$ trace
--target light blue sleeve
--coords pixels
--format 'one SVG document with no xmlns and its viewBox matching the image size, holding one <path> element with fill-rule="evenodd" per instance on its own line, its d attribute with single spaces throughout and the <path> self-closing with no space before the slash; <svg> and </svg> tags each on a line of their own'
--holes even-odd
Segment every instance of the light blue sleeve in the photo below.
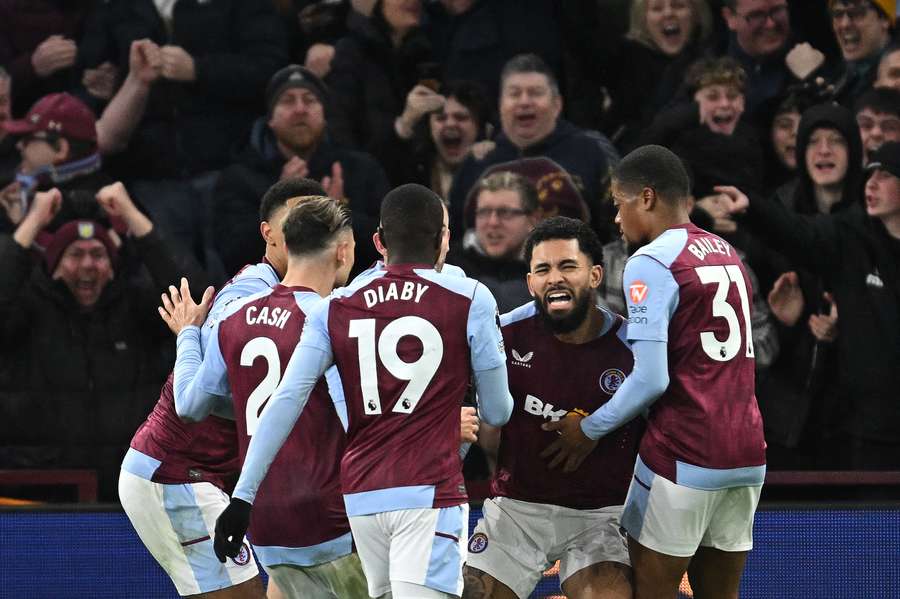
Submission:
<svg viewBox="0 0 900 599">
<path fill-rule="evenodd" d="M 612 398 L 586 418 L 581 421 L 581 428 L 585 435 L 596 440 L 614 431 L 646 410 L 665 390 L 669 383 L 667 359 L 667 343 L 659 341 L 638 340 L 633 343 L 634 365 L 631 373 L 616 391 Z"/>
<path fill-rule="evenodd" d="M 508 384 L 506 364 L 502 362 L 499 366 L 491 369 L 474 371 L 474 375 L 479 417 L 492 426 L 499 427 L 504 425 L 510 418 L 513 407 L 513 401 Z"/>
<path fill-rule="evenodd" d="M 474 372 L 494 369 L 501 365 L 505 365 L 506 357 L 500 325 L 498 308 L 495 299 L 487 288 L 480 283 L 476 285 L 467 320 L 467 337 L 470 348 L 471 366 Z"/>
<path fill-rule="evenodd" d="M 212 412 L 222 415 L 221 400 L 228 397 L 229 390 L 225 363 L 218 342 L 218 322 L 211 332 L 205 352 L 201 353 L 201 338 L 200 329 L 195 326 L 185 327 L 179 334 L 176 341 L 177 351 L 173 383 L 175 408 L 179 417 L 188 422 L 197 422 L 203 420 Z"/>
<path fill-rule="evenodd" d="M 281 381 L 271 397 L 250 443 L 239 480 L 232 495 L 249 503 L 253 503 L 259 487 L 275 457 L 301 414 L 316 383 L 333 363 L 331 346 L 326 329 L 322 340 L 322 323 L 327 321 L 327 302 L 321 302 L 307 317 L 299 344 L 290 358 Z"/>
<path fill-rule="evenodd" d="M 678 304 L 679 288 L 669 269 L 656 260 L 648 256 L 637 254 L 627 261 L 623 276 L 623 285 L 628 315 L 628 325 L 627 329 L 629 341 L 642 340 L 667 342 L 669 322 Z"/>
</svg>

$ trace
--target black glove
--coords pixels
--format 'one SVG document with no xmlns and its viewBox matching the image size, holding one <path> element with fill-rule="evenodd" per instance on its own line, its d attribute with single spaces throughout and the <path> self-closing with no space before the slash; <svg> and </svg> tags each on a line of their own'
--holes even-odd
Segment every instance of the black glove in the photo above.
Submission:
<svg viewBox="0 0 900 599">
<path fill-rule="evenodd" d="M 227 557 L 237 557 L 242 547 L 244 538 L 249 524 L 252 505 L 240 499 L 232 498 L 228 507 L 221 513 L 216 522 L 214 540 L 214 551 L 220 562 L 225 563 Z"/>
</svg>

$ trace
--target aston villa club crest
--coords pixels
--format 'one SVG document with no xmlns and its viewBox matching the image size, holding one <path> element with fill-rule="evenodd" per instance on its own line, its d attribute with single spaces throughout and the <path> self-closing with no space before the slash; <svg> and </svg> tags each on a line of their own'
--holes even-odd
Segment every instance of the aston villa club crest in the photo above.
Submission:
<svg viewBox="0 0 900 599">
<path fill-rule="evenodd" d="M 246 543 L 243 543 L 239 552 L 236 557 L 232 558 L 235 564 L 242 566 L 249 564 L 251 554 L 249 548 Z"/>
<path fill-rule="evenodd" d="M 481 553 L 488 547 L 488 537 L 483 533 L 478 532 L 474 534 L 470 539 L 468 545 L 468 551 L 471 553 Z"/>
<path fill-rule="evenodd" d="M 625 379 L 625 375 L 623 371 L 614 368 L 612 369 L 608 369 L 601 374 L 599 381 L 600 386 L 603 391 L 611 395 L 621 386 Z"/>
</svg>

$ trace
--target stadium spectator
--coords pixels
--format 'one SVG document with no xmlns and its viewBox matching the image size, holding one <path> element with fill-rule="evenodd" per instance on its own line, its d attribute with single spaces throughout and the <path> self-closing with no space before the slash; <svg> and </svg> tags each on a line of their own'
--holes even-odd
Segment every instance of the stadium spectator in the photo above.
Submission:
<svg viewBox="0 0 900 599">
<path fill-rule="evenodd" d="M 695 197 L 701 198 L 712 193 L 714 186 L 723 184 L 727 181 L 737 182 L 746 187 L 755 187 L 763 184 L 763 159 L 760 141 L 753 128 L 744 120 L 746 73 L 736 61 L 728 57 L 705 58 L 694 63 L 687 72 L 685 85 L 690 101 L 678 104 L 658 115 L 652 124 L 641 136 L 641 144 L 658 144 L 670 148 L 686 163 L 692 176 L 692 190 Z"/>
<path fill-rule="evenodd" d="M 152 0 L 116 1 L 100 4 L 79 54 L 88 68 L 108 60 L 123 70 L 131 64 L 133 42 L 146 39 L 152 42 L 142 50 L 159 74 L 145 96 L 104 121 L 112 146 L 124 150 L 107 161 L 116 176 L 130 181 L 130 189 L 161 229 L 207 261 L 207 266 L 215 269 L 215 256 L 205 248 L 209 245 L 207 203 L 219 169 L 229 164 L 231 147 L 245 138 L 258 111 L 265 84 L 276 70 L 288 62 L 285 31 L 271 3 L 252 0 L 224 0 L 220 2 L 156 2 Z"/>
<path fill-rule="evenodd" d="M 98 470 L 100 501 L 115 501 L 118 466 L 132 432 L 152 405 L 171 356 L 165 327 L 154 314 L 160 291 L 169 282 L 186 273 L 148 219 L 135 206 L 120 182 L 99 190 L 96 200 L 111 217 L 119 218 L 127 226 L 127 238 L 151 274 L 151 281 L 123 276 L 119 269 L 119 237 L 94 219 L 69 221 L 51 234 L 44 231 L 66 202 L 60 189 L 38 193 L 13 235 L 0 237 L 0 332 L 3 343 L 3 413 L 6 467 L 79 467 Z M 35 262 L 30 249 L 41 244 L 45 254 L 42 266 Z"/>
<path fill-rule="evenodd" d="M 885 50 L 878 67 L 877 76 L 874 87 L 890 87 L 900 91 L 900 47 L 894 46 Z"/>
<path fill-rule="evenodd" d="M 878 149 L 882 143 L 889 141 L 900 141 L 900 90 L 889 88 L 874 88 L 862 94 L 853 107 L 862 140 L 864 155 L 864 162 L 867 163 L 871 153 Z"/>
<path fill-rule="evenodd" d="M 797 167 L 796 142 L 798 128 L 805 102 L 793 94 L 789 94 L 778 101 L 771 113 L 761 119 L 764 128 L 761 132 L 766 134 L 763 148 L 766 188 L 774 190 L 795 176 Z"/>
<path fill-rule="evenodd" d="M 790 16 L 787 0 L 724 0 L 722 14 L 730 31 L 727 55 L 738 61 L 747 76 L 745 91 L 747 114 L 754 115 L 757 109 L 767 101 L 782 94 L 795 77 L 786 63 L 792 35 Z"/>
<path fill-rule="evenodd" d="M 842 60 L 830 78 L 839 87 L 838 100 L 846 106 L 851 107 L 857 98 L 872 87 L 877 77 L 879 63 L 883 53 L 889 42 L 896 18 L 896 6 L 894 0 L 829 0 L 829 5 L 834 33 L 841 50 Z"/>
<path fill-rule="evenodd" d="M 421 86 L 414 88 L 407 97 L 406 107 L 396 123 L 396 131 L 399 139 L 392 150 L 379 156 L 380 162 L 386 167 L 390 180 L 395 184 L 414 182 L 427 186 L 443 198 L 448 198 L 453 176 L 478 140 L 484 140 L 490 109 L 482 88 L 476 83 L 468 81 L 454 81 L 441 86 L 439 95 Z"/>
<path fill-rule="evenodd" d="M 758 397 L 767 432 L 769 460 L 773 468 L 788 469 L 829 466 L 819 457 L 824 441 L 834 428 L 833 414 L 842 400 L 836 393 L 838 368 L 833 348 L 839 322 L 828 278 L 804 268 L 803 262 L 783 257 L 771 249 L 767 252 L 773 273 L 778 276 L 771 291 L 765 290 L 773 314 L 778 321 L 781 356 L 767 374 L 759 380 Z M 863 182 L 862 143 L 851 113 L 842 107 L 832 104 L 812 107 L 803 114 L 797 138 L 798 173 L 796 178 L 778 189 L 772 199 L 793 213 L 805 215 L 824 215 L 859 210 Z"/>
<path fill-rule="evenodd" d="M 864 209 L 858 204 L 839 214 L 815 217 L 794 214 L 780 203 L 754 197 L 752 201 L 738 189 L 725 190 L 734 201 L 733 211 L 746 210 L 745 220 L 755 231 L 804 267 L 823 279 L 840 311 L 840 331 L 835 342 L 838 362 L 836 397 L 839 401 L 833 418 L 836 428 L 824 441 L 825 450 L 831 454 L 828 463 L 839 469 L 895 469 L 900 461 L 900 407 L 896 401 L 896 393 L 900 385 L 900 346 L 896 343 L 900 336 L 900 270 L 900 142 L 887 142 L 874 153 L 868 167 Z"/>
<path fill-rule="evenodd" d="M 515 56 L 524 53 L 535 53 L 545 61 L 555 74 L 561 71 L 561 36 L 558 28 L 560 7 L 542 0 L 442 0 L 426 3 L 427 21 L 424 26 L 432 47 L 434 59 L 440 66 L 443 80 L 461 79 L 477 81 L 486 91 L 490 102 L 496 102 L 499 96 L 499 76 L 504 64 Z"/>
<path fill-rule="evenodd" d="M 586 58 L 591 66 L 591 71 L 601 77 L 601 83 L 609 89 L 611 106 L 601 122 L 594 121 L 606 131 L 619 147 L 628 148 L 633 146 L 641 130 L 653 120 L 654 115 L 672 101 L 683 84 L 685 74 L 688 68 L 703 52 L 712 31 L 712 18 L 708 4 L 703 0 L 633 0 L 631 4 L 630 27 L 624 38 L 619 38 L 612 32 L 602 32 L 597 36 L 612 47 L 601 48 L 599 52 Z M 601 109 L 601 99 L 596 96 L 592 98 L 596 112 Z"/>
<path fill-rule="evenodd" d="M 330 117 L 328 92 L 320 79 L 303 67 L 293 64 L 280 70 L 272 78 L 267 88 L 268 114 L 255 122 L 247 143 L 236 162 L 223 171 L 214 191 L 215 229 L 215 245 L 228 272 L 236 272 L 242 265 L 257 262 L 263 251 L 259 236 L 257 215 L 259 211 L 260 199 L 268 188 L 277 181 L 293 177 L 306 177 L 324 181 L 328 193 L 342 201 L 346 201 L 353 212 L 354 231 L 359 239 L 370 239 L 376 228 L 381 199 L 389 188 L 385 174 L 374 158 L 364 153 L 344 148 L 333 143 L 327 131 L 326 113 Z M 365 268 L 378 258 L 370 243 L 359 243 L 357 247 L 357 269 Z"/>
<path fill-rule="evenodd" d="M 523 258 L 524 242 L 540 218 L 540 207 L 536 190 L 533 184 L 521 175 L 508 171 L 498 171 L 487 175 L 479 181 L 473 191 L 474 235 L 467 233 L 461 248 L 452 250 L 448 258 L 448 263 L 461 267 L 468 276 L 481 282 L 490 290 L 496 300 L 501 313 L 507 312 L 529 301 L 530 295 L 525 278 L 528 267 Z"/>
<path fill-rule="evenodd" d="M 599 134 L 582 130 L 560 118 L 563 102 L 556 79 L 545 63 L 535 55 L 521 55 L 509 60 L 501 74 L 501 96 L 499 108 L 502 132 L 496 140 L 496 147 L 481 159 L 471 156 L 467 158 L 454 178 L 450 194 L 451 229 L 462 231 L 465 200 L 473 186 L 488 168 L 497 164 L 527 157 L 544 156 L 553 160 L 566 170 L 575 182 L 590 210 L 591 225 L 604 242 L 611 238 L 613 226 L 611 211 L 605 197 L 611 165 L 616 154 L 608 140 Z"/>
<path fill-rule="evenodd" d="M 439 79 L 426 36 L 421 29 L 422 9 L 420 0 L 383 0 L 376 3 L 370 17 L 353 10 L 348 18 L 348 35 L 337 42 L 330 70 L 325 80 L 331 92 L 334 103 L 328 114 L 331 132 L 337 142 L 369 152 L 374 156 L 380 156 L 382 151 L 389 151 L 396 140 L 395 122 L 404 110 L 405 98 L 415 88 L 433 86 Z M 428 110 L 440 108 L 440 103 L 432 102 Z"/>
<path fill-rule="evenodd" d="M 108 100 L 115 90 L 117 70 L 109 60 L 82 72 L 78 63 L 84 43 L 82 36 L 86 23 L 98 2 L 91 0 L 83 2 L 63 2 L 56 0 L 3 0 L 0 4 L 0 65 L 5 66 L 17 83 L 13 91 L 13 113 L 19 116 L 40 98 L 50 93 L 71 91 L 81 82 L 89 97 L 102 101 Z"/>
<path fill-rule="evenodd" d="M 63 206 L 63 212 L 49 227 L 54 230 L 59 223 L 74 218 L 106 218 L 98 213 L 96 204 L 91 198 L 100 188 L 113 182 L 102 168 L 102 161 L 97 149 L 97 140 L 94 115 L 82 101 L 67 93 L 55 93 L 40 99 L 22 120 L 7 120 L 2 123 L 3 130 L 14 140 L 19 160 L 14 180 L 6 185 L 0 193 L 6 219 L 15 226 L 19 224 L 35 192 L 57 187 L 65 194 L 83 192 L 89 195 L 87 210 L 83 212 L 71 212 L 76 204 L 70 201 Z"/>
</svg>

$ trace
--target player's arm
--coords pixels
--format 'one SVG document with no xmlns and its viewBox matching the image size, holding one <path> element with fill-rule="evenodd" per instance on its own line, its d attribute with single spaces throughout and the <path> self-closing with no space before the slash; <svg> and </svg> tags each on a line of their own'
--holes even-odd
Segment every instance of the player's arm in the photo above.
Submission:
<svg viewBox="0 0 900 599">
<path fill-rule="evenodd" d="M 669 384 L 667 358 L 668 323 L 678 303 L 678 286 L 668 269 L 650 257 L 636 254 L 626 265 L 623 280 L 629 317 L 627 332 L 635 362 L 632 371 L 610 400 L 586 418 L 571 414 L 554 422 L 542 424 L 543 430 L 556 430 L 562 435 L 541 453 L 541 457 L 552 458 L 547 467 L 552 468 L 562 465 L 565 472 L 575 471 L 595 447 L 600 438 L 625 424 L 648 408 L 665 390 Z M 646 285 L 646 293 L 639 296 L 641 301 L 636 304 L 628 290 L 635 284 Z"/>
<path fill-rule="evenodd" d="M 610 400 L 580 422 L 580 428 L 588 438 L 596 440 L 617 429 L 645 411 L 665 390 L 669 384 L 667 350 L 669 321 L 678 303 L 678 286 L 669 269 L 646 255 L 637 255 L 628 261 L 623 277 L 623 283 L 629 316 L 627 334 L 634 357 L 634 365 L 632 371 Z M 641 302 L 634 302 L 635 295 L 628 292 L 633 285 L 645 285 L 644 296 L 637 295 Z"/>
<path fill-rule="evenodd" d="M 222 416 L 228 413 L 224 408 L 225 404 L 231 404 L 228 394 L 227 370 L 219 344 L 219 327 L 217 322 L 213 330 L 205 353 L 201 351 L 201 334 L 198 326 L 186 326 L 178 335 L 176 344 L 177 350 L 173 384 L 174 390 L 174 402 L 178 416 L 185 422 L 200 422 L 212 413 Z M 233 408 L 230 415 L 233 419 Z"/>
<path fill-rule="evenodd" d="M 473 374 L 480 418 L 489 425 L 499 427 L 507 422 L 512 412 L 513 402 L 508 383 L 505 353 L 496 302 L 485 286 L 478 284 L 475 289 L 468 317 L 467 330 Z"/>
<path fill-rule="evenodd" d="M 307 316 L 300 341 L 287 365 L 281 381 L 271 397 L 249 445 L 240 476 L 229 504 L 216 521 L 214 541 L 214 551 L 218 559 L 224 564 L 226 557 L 236 557 L 241 549 L 244 536 L 249 525 L 250 513 L 258 489 L 272 462 L 299 418 L 317 381 L 323 376 L 333 361 L 331 346 L 326 327 L 328 303 L 325 299 Z"/>
</svg>

